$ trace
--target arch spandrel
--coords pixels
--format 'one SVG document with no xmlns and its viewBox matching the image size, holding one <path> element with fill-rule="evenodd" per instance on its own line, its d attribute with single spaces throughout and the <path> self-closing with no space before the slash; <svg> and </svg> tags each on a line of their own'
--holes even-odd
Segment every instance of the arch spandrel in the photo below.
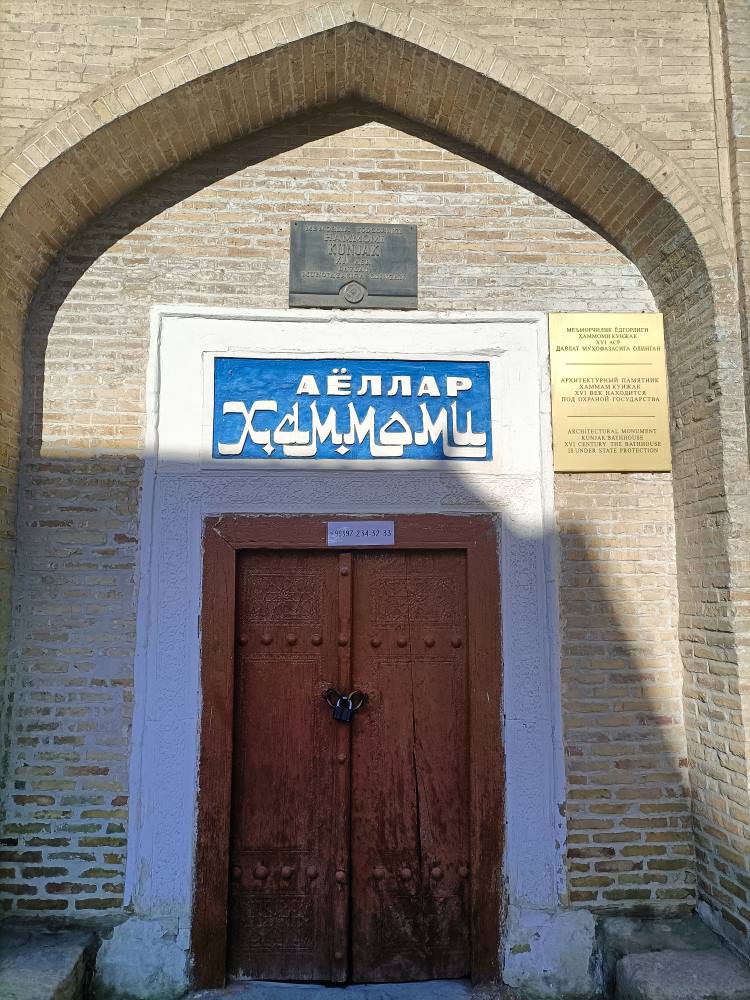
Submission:
<svg viewBox="0 0 750 1000">
<path fill-rule="evenodd" d="M 16 197 L 30 197 L 36 181 L 85 144 L 149 108 L 160 118 L 162 141 L 165 118 L 175 116 L 174 156 L 157 155 L 138 169 L 113 173 L 108 199 L 96 206 L 98 211 L 177 162 L 305 108 L 343 98 L 359 97 L 468 142 L 504 161 L 513 153 L 513 136 L 503 124 L 520 126 L 517 133 L 525 138 L 523 125 L 534 115 L 540 129 L 579 151 L 583 140 L 632 168 L 643 183 L 648 182 L 683 215 L 706 258 L 712 245 L 726 251 L 730 242 L 719 215 L 701 205 L 701 195 L 687 176 L 645 137 L 619 124 L 613 116 L 544 79 L 537 70 L 520 66 L 504 51 L 427 15 L 414 16 L 407 6 L 393 1 L 387 5 L 363 2 L 350 5 L 327 3 L 312 8 L 301 4 L 280 15 L 241 24 L 167 53 L 69 106 L 35 131 L 30 140 L 10 154 L 0 167 L 0 206 L 7 208 Z M 533 179 L 558 191 L 548 156 L 531 158 L 529 165 L 510 163 L 515 170 L 530 166 Z M 106 163 L 98 156 L 93 171 L 79 165 L 79 185 L 93 185 Z M 129 144 L 139 139 L 137 126 L 133 137 L 117 129 L 116 152 L 127 157 Z M 241 77 L 253 85 L 254 95 L 246 95 L 236 88 Z M 430 85 L 437 79 L 448 80 L 442 91 Z M 149 147 L 161 152 L 158 134 Z M 575 190 L 566 195 L 575 206 Z M 149 151 L 138 143 L 147 162 Z M 483 98 L 472 105 L 470 95 Z"/>
</svg>

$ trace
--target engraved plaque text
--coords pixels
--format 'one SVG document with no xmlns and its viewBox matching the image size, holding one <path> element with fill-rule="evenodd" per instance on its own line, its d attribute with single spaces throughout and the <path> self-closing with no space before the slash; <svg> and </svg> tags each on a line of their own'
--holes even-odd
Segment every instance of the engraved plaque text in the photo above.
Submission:
<svg viewBox="0 0 750 1000">
<path fill-rule="evenodd" d="M 291 223 L 289 307 L 377 308 L 417 309 L 417 226 L 401 224 L 361 224 L 326 221 L 295 221 Z"/>
</svg>

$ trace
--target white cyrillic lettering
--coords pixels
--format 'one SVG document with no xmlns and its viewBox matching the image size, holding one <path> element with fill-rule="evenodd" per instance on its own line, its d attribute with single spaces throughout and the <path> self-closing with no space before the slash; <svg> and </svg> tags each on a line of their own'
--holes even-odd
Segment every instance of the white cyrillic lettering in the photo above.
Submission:
<svg viewBox="0 0 750 1000">
<path fill-rule="evenodd" d="M 310 420 L 301 415 L 299 400 L 293 402 L 280 419 L 276 417 L 273 429 L 260 429 L 253 424 L 260 412 L 279 413 L 276 400 L 260 399 L 248 406 L 244 401 L 225 401 L 222 414 L 242 416 L 244 424 L 235 441 L 216 441 L 217 453 L 221 456 L 241 457 L 249 440 L 270 456 L 279 448 L 288 458 L 313 458 L 327 442 L 341 457 L 358 445 L 367 449 L 373 458 L 401 458 L 409 446 L 433 446 L 432 454 L 437 458 L 470 459 L 486 458 L 488 434 L 473 429 L 474 412 L 470 407 L 459 414 L 457 399 L 445 404 L 432 415 L 426 402 L 420 402 L 421 428 L 415 431 L 407 417 L 395 409 L 386 420 L 371 404 L 361 418 L 353 401 L 348 401 L 348 419 L 338 411 L 338 402 L 327 406 L 319 413 L 317 400 L 308 400 Z M 409 376 L 391 376 L 390 396 L 399 389 L 411 395 L 411 380 Z M 471 386 L 470 378 L 445 379 L 447 390 L 455 395 Z M 358 395 L 370 389 L 382 390 L 381 376 L 362 376 Z M 433 376 L 423 376 L 420 382 L 419 395 L 432 395 L 439 390 Z M 302 376 L 298 391 L 310 394 L 312 376 Z M 332 377 L 352 381 L 345 370 L 332 369 Z M 308 422 L 311 429 L 303 429 Z"/>
<path fill-rule="evenodd" d="M 356 443 L 362 444 L 365 439 L 368 435 L 372 436 L 374 432 L 374 427 L 375 409 L 371 406 L 367 409 L 364 418 L 360 420 L 352 401 L 348 403 L 349 418 L 349 430 L 343 434 L 343 443 L 350 446 Z"/>
<path fill-rule="evenodd" d="M 451 403 L 452 428 L 455 445 L 448 444 L 448 415 L 445 408 L 441 408 L 435 419 L 431 418 L 425 403 L 421 403 L 420 408 L 422 415 L 422 430 L 415 433 L 414 438 L 415 444 L 422 446 L 436 443 L 438 439 L 442 439 L 441 447 L 444 456 L 448 458 L 477 458 L 486 457 L 486 434 L 475 434 L 471 429 L 470 411 L 467 415 L 467 428 L 465 432 L 458 431 L 457 420 L 456 403 Z"/>
<path fill-rule="evenodd" d="M 317 406 L 315 402 L 311 403 L 312 418 L 312 428 L 313 438 L 317 437 L 321 444 L 330 436 L 332 444 L 339 445 L 342 443 L 342 434 L 336 431 L 336 420 L 337 414 L 335 409 L 331 406 L 325 421 L 321 421 L 317 410 Z"/>
<path fill-rule="evenodd" d="M 380 396 L 382 393 L 382 376 L 378 375 L 363 375 L 361 379 L 361 386 L 357 393 L 358 396 L 364 395 L 369 391 L 374 396 Z"/>
<path fill-rule="evenodd" d="M 451 408 L 453 439 L 457 446 L 477 449 L 481 448 L 481 455 L 486 456 L 486 433 L 482 432 L 473 432 L 472 427 L 472 414 L 470 409 L 466 411 L 466 430 L 462 432 L 458 430 L 457 403 L 453 401 Z"/>
<path fill-rule="evenodd" d="M 411 376 L 397 375 L 399 376 L 392 376 L 391 382 L 391 386 L 387 393 L 388 396 L 395 396 L 400 391 L 402 396 L 411 396 Z"/>
<path fill-rule="evenodd" d="M 369 406 L 364 417 L 361 421 L 352 402 L 348 404 L 350 424 L 349 430 L 343 436 L 343 445 L 353 445 L 356 441 L 361 445 L 368 436 L 371 457 L 378 458 L 401 457 L 403 450 L 401 446 L 391 446 L 378 444 L 375 439 L 375 407 Z"/>
<path fill-rule="evenodd" d="M 310 433 L 299 428 L 299 402 L 294 402 L 291 411 L 284 416 L 273 432 L 273 442 L 283 446 L 283 451 L 287 455 L 287 446 L 299 446 L 308 444 L 310 440 Z"/>
<path fill-rule="evenodd" d="M 312 395 L 320 395 L 317 383 L 315 377 L 311 374 L 307 374 L 302 376 L 298 387 L 296 391 L 297 395 L 303 394 Z"/>
<path fill-rule="evenodd" d="M 394 411 L 389 419 L 383 426 L 380 431 L 379 436 L 380 444 L 388 446 L 397 446 L 401 455 L 404 447 L 410 445 L 413 441 L 413 434 L 411 429 L 406 421 L 398 411 Z M 392 430 L 391 427 L 400 426 L 401 430 Z"/>
<path fill-rule="evenodd" d="M 277 402 L 270 400 L 257 400 L 251 406 L 249 412 L 242 401 L 226 401 L 223 405 L 222 413 L 225 415 L 230 414 L 239 414 L 243 416 L 245 423 L 239 440 L 234 443 L 217 443 L 217 449 L 221 455 L 241 455 L 248 437 L 255 444 L 262 446 L 269 455 L 274 449 L 270 442 L 271 434 L 270 430 L 258 430 L 253 427 L 253 419 L 255 414 L 262 411 L 277 412 Z"/>
<path fill-rule="evenodd" d="M 347 368 L 340 369 L 332 369 L 332 375 L 327 377 L 327 394 L 335 396 L 343 396 L 351 394 L 351 375 L 347 374 Z"/>
<path fill-rule="evenodd" d="M 459 392 L 466 391 L 472 388 L 473 382 L 471 378 L 463 377 L 456 377 L 446 376 L 447 396 L 452 397 L 457 396 Z"/>
<path fill-rule="evenodd" d="M 322 422 L 317 408 L 317 402 L 313 401 L 310 405 L 312 424 L 312 428 L 309 443 L 297 445 L 287 445 L 284 449 L 284 454 L 291 457 L 313 457 L 317 452 L 319 443 L 323 443 L 330 437 L 332 445 L 342 445 L 343 435 L 336 430 L 336 411 L 333 407 L 329 407 L 328 415 Z"/>
<path fill-rule="evenodd" d="M 432 397 L 438 397 L 440 393 L 435 376 L 424 376 L 420 382 L 417 396 L 428 395 Z"/>
<path fill-rule="evenodd" d="M 443 451 L 447 442 L 447 412 L 445 408 L 441 408 L 437 415 L 435 421 L 433 421 L 425 403 L 420 403 L 420 409 L 422 416 L 422 430 L 415 433 L 414 439 L 414 443 L 420 446 L 424 446 L 430 443 L 434 444 L 441 436 L 443 440 Z"/>
</svg>

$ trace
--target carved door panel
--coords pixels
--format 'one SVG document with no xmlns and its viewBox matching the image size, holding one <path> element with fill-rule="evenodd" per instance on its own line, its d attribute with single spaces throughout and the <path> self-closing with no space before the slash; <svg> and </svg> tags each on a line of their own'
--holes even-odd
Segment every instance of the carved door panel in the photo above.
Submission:
<svg viewBox="0 0 750 1000">
<path fill-rule="evenodd" d="M 348 752 L 349 728 L 335 724 L 320 695 L 330 686 L 345 687 L 349 646 L 339 644 L 349 636 L 348 589 L 339 597 L 339 581 L 350 587 L 350 556 L 324 552 L 245 551 L 238 554 L 232 803 L 228 929 L 228 974 L 233 978 L 342 981 L 347 974 L 348 884 L 349 843 L 349 769 L 337 764 L 337 757 Z"/>
<path fill-rule="evenodd" d="M 457 552 L 403 551 L 350 553 L 254 550 L 238 553 L 232 802 L 227 970 L 232 978 L 378 982 L 462 977 L 470 973 L 468 718 L 465 555 Z M 330 687 L 367 692 L 369 700 L 349 725 L 335 722 L 321 695 Z"/>
<path fill-rule="evenodd" d="M 358 552 L 354 559 L 353 687 L 369 693 L 369 703 L 352 725 L 352 980 L 361 982 L 455 978 L 470 975 L 469 804 L 465 557 L 461 552 Z"/>
</svg>

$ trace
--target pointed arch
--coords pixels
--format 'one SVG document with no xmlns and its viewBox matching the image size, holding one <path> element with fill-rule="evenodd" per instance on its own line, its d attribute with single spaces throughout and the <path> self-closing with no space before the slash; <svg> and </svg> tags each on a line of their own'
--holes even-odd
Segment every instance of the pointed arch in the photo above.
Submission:
<svg viewBox="0 0 750 1000">
<path fill-rule="evenodd" d="M 731 596 L 748 590 L 750 522 L 747 492 L 747 452 L 737 289 L 726 228 L 690 179 L 656 146 L 606 112 L 516 62 L 507 52 L 439 20 L 413 12 L 405 2 L 358 2 L 288 6 L 282 15 L 246 22 L 173 51 L 84 96 L 42 125 L 0 164 L 0 322 L 3 362 L 0 366 L 0 473 L 4 478 L 1 564 L 10 577 L 19 432 L 22 336 L 28 307 L 37 285 L 57 253 L 78 230 L 128 193 L 165 171 L 213 147 L 274 124 L 301 111 L 356 97 L 459 140 L 551 191 L 604 232 L 641 270 L 666 316 L 671 383 L 682 650 L 686 668 L 697 677 L 719 659 L 737 674 L 736 710 L 747 719 L 750 666 L 750 623 L 735 612 Z M 693 725 L 700 727 L 702 709 L 697 699 Z M 746 739 L 744 725 L 738 726 L 738 744 Z"/>
<path fill-rule="evenodd" d="M 284 15 L 249 21 L 178 48 L 87 94 L 41 125 L 0 164 L 0 247 L 14 253 L 32 284 L 75 231 L 127 193 L 181 161 L 306 109 L 349 97 L 359 97 L 462 140 L 557 193 L 601 226 L 648 272 L 654 269 L 637 230 L 670 206 L 701 251 L 707 267 L 722 273 L 728 262 L 728 236 L 719 216 L 708 208 L 694 183 L 655 145 L 596 105 L 566 92 L 539 74 L 518 64 L 504 50 L 426 15 L 414 15 L 406 4 L 393 0 L 389 4 L 331 2 L 286 8 Z M 23 294 L 12 266 L 6 273 L 12 286 Z"/>
</svg>

